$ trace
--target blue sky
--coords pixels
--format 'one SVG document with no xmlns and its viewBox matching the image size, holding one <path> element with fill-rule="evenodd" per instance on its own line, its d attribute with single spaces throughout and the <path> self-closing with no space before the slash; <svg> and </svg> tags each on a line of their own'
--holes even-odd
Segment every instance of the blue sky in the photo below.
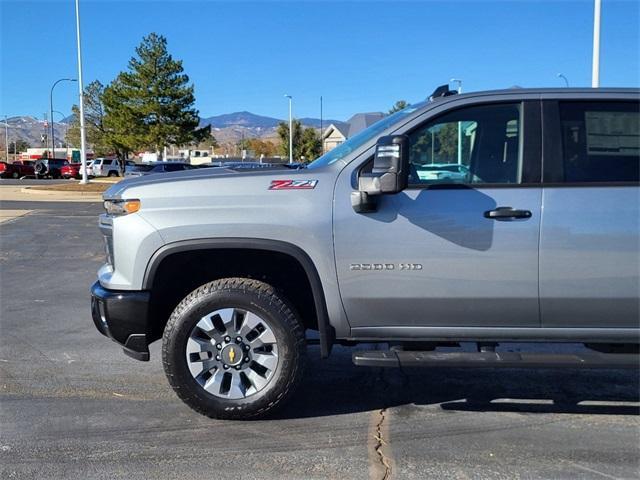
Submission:
<svg viewBox="0 0 640 480">
<path fill-rule="evenodd" d="M 528 87 L 564 85 L 556 75 L 561 71 L 573 86 L 590 86 L 591 76 L 593 1 L 498 1 L 335 2 L 109 1 L 81 0 L 84 83 L 97 79 L 106 84 L 125 68 L 142 36 L 154 31 L 166 36 L 172 56 L 183 60 L 185 70 L 195 84 L 197 105 L 202 117 L 244 110 L 285 119 L 289 112 L 284 93 L 294 96 L 294 117 L 319 116 L 319 96 L 324 96 L 324 118 L 345 119 L 355 112 L 386 110 L 399 98 L 416 101 L 426 98 L 433 88 L 453 77 L 462 78 L 465 92 L 518 85 Z M 1 115 L 27 114 L 41 117 L 49 108 L 49 89 L 56 78 L 76 76 L 74 1 L 24 1 L 0 0 L 1 56 Z M 640 2 L 603 0 L 601 59 L 601 86 L 638 86 L 640 82 Z M 56 87 L 54 109 L 68 113 L 78 94 L 74 83 L 62 83 Z"/>
</svg>

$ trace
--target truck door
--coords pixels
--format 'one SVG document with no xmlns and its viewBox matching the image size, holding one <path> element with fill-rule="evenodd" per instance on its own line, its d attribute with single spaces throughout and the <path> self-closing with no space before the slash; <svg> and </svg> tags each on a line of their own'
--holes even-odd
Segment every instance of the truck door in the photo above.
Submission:
<svg viewBox="0 0 640 480">
<path fill-rule="evenodd" d="M 625 101 L 620 98 L 608 101 L 549 101 L 544 103 L 545 153 L 543 204 L 540 251 L 540 285 L 542 326 L 547 327 L 638 328 L 640 315 L 640 186 L 640 106 L 637 98 Z"/>
<path fill-rule="evenodd" d="M 374 335 L 390 327 L 403 327 L 397 331 L 418 333 L 420 327 L 539 327 L 538 286 L 538 248 L 541 202 L 540 171 L 540 103 L 536 102 L 484 104 L 461 108 L 429 120 L 409 132 L 411 171 L 409 188 L 399 194 L 378 196 L 377 212 L 356 214 L 349 204 L 350 192 L 354 191 L 353 178 L 359 173 L 346 167 L 339 178 L 335 196 L 334 236 L 338 281 L 343 304 L 354 334 Z"/>
</svg>

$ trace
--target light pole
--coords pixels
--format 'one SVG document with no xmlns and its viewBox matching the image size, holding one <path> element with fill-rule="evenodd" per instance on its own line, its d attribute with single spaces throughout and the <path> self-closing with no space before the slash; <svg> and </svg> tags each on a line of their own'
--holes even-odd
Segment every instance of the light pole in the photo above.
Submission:
<svg viewBox="0 0 640 480">
<path fill-rule="evenodd" d="M 600 34 L 601 12 L 601 0 L 594 0 L 594 18 L 593 41 L 592 75 L 592 88 L 599 88 L 599 74 L 600 52 Z"/>
<path fill-rule="evenodd" d="M 55 140 L 54 133 L 53 100 L 53 92 L 56 85 L 61 82 L 64 81 L 76 82 L 76 79 L 66 78 L 62 78 L 53 83 L 50 92 L 50 107 L 51 129 L 51 141 L 52 151 L 51 149 L 52 156 L 55 160 Z"/>
<path fill-rule="evenodd" d="M 59 114 L 62 117 L 63 121 L 66 117 L 66 116 L 63 112 L 55 110 L 53 110 L 53 113 Z"/>
<path fill-rule="evenodd" d="M 323 127 L 323 98 L 324 97 L 320 96 L 320 133 L 321 147 L 322 155 L 324 155 L 324 148 Z"/>
<path fill-rule="evenodd" d="M 557 76 L 558 78 L 562 78 L 564 81 L 567 88 L 569 87 L 569 83 L 568 80 L 564 74 L 560 73 L 558 73 Z"/>
<path fill-rule="evenodd" d="M 77 47 L 78 76 L 79 98 L 80 135 L 81 144 L 80 151 L 82 175 L 82 179 L 79 183 L 84 184 L 88 183 L 86 168 L 86 140 L 85 133 L 84 110 L 84 95 L 83 88 L 82 65 L 81 46 L 80 23 L 79 0 L 75 0 L 76 25 Z"/>
<path fill-rule="evenodd" d="M 5 117 L 5 134 L 6 160 L 8 163 L 9 159 L 9 148 L 8 127 L 8 119 L 6 114 Z M 14 159 L 15 161 L 15 156 L 16 146 L 14 146 Z"/>
<path fill-rule="evenodd" d="M 292 117 L 292 96 L 290 95 L 285 94 L 284 96 L 289 99 L 289 163 L 292 164 L 293 162 L 293 140 Z"/>
<path fill-rule="evenodd" d="M 461 134 L 462 134 L 461 122 L 459 120 L 458 125 L 458 135 L 457 154 L 458 164 L 462 164 L 462 138 Z M 458 85 L 457 91 L 460 95 L 462 92 L 462 79 L 451 78 L 449 83 L 457 83 Z"/>
</svg>

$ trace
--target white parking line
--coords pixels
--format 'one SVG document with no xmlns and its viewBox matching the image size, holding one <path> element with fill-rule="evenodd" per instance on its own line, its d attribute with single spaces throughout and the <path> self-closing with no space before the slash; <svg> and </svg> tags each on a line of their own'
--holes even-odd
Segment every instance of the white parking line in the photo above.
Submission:
<svg viewBox="0 0 640 480">
<path fill-rule="evenodd" d="M 31 212 L 33 210 L 27 210 L 5 209 L 0 209 L 0 223 L 3 223 L 23 216 Z"/>
</svg>

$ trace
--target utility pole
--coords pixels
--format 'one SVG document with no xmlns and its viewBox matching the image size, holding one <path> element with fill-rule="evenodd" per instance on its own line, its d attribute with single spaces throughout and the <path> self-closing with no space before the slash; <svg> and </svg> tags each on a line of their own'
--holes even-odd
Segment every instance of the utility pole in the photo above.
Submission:
<svg viewBox="0 0 640 480">
<path fill-rule="evenodd" d="M 86 167 L 86 143 L 84 113 L 84 93 L 83 88 L 82 65 L 81 46 L 80 23 L 79 0 L 75 0 L 76 20 L 77 51 L 78 73 L 79 101 L 80 133 L 81 146 L 80 149 L 82 176 L 81 184 L 87 184 L 88 182 Z"/>
<path fill-rule="evenodd" d="M 601 13 L 601 0 L 594 0 L 594 17 L 593 40 L 592 76 L 592 88 L 599 88 L 600 52 L 600 35 Z"/>
<path fill-rule="evenodd" d="M 292 118 L 292 96 L 290 95 L 285 94 L 285 97 L 289 99 L 289 164 L 293 164 L 293 141 Z"/>
</svg>

